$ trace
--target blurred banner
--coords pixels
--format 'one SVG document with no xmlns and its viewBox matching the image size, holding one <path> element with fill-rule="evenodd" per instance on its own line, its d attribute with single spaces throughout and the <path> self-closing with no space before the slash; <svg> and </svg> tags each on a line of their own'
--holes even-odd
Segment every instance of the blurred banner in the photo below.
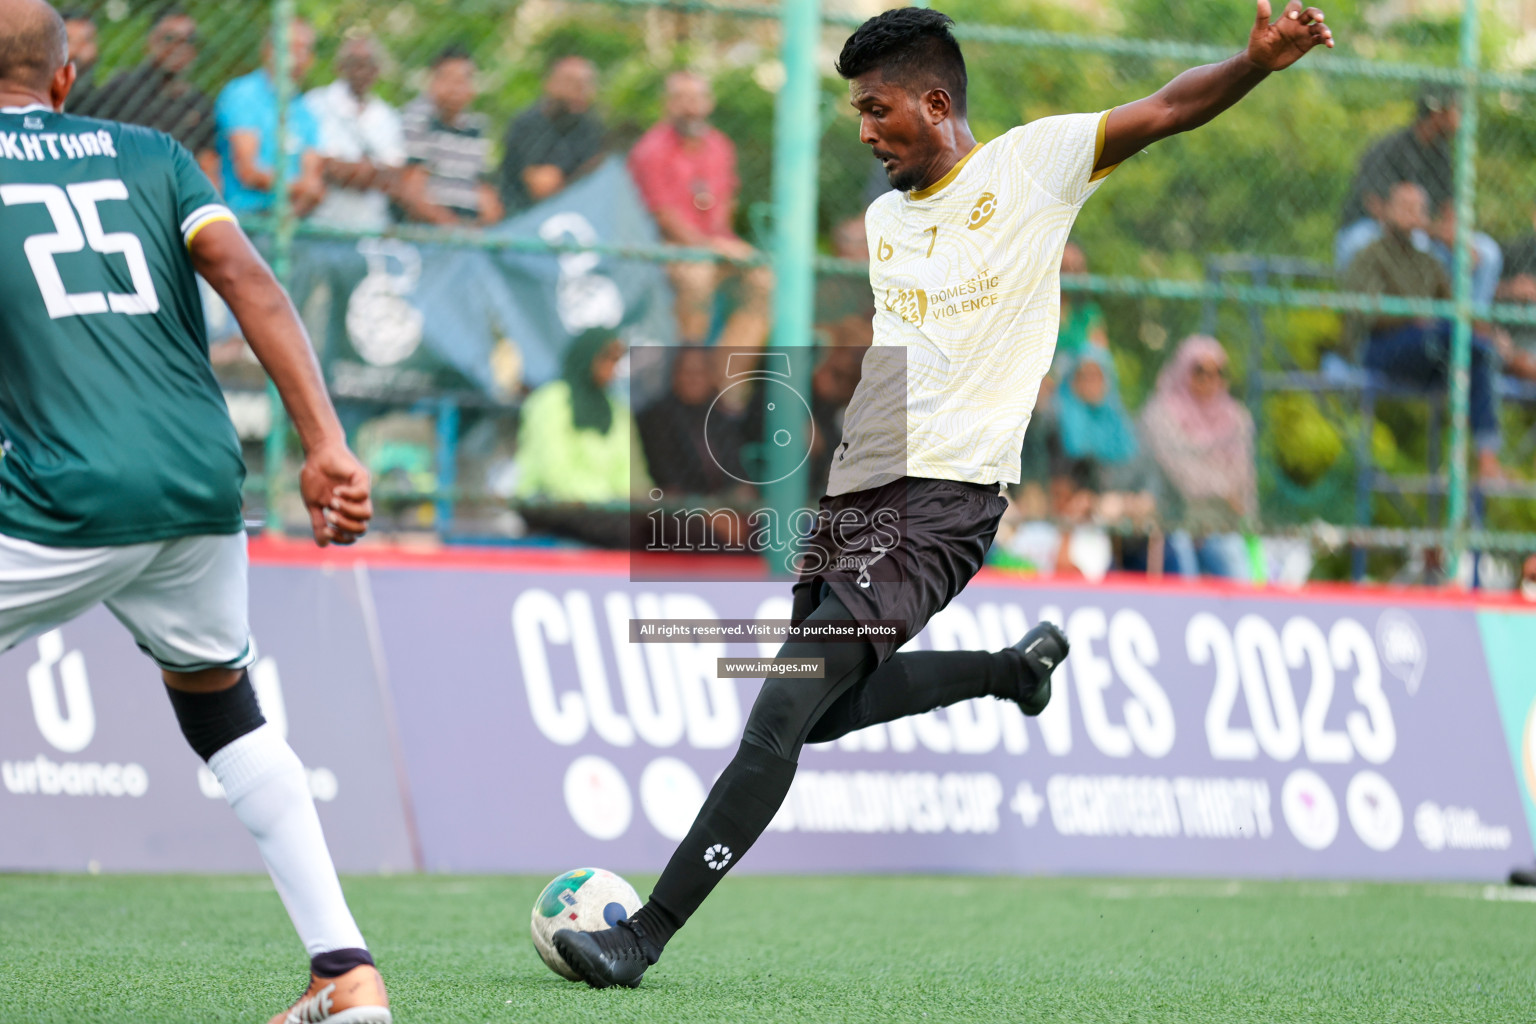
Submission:
<svg viewBox="0 0 1536 1024">
<path fill-rule="evenodd" d="M 621 161 L 611 157 L 602 167 L 549 200 L 482 233 L 472 245 L 418 244 L 390 237 L 340 241 L 302 240 L 294 248 L 292 292 L 314 329 L 332 392 L 340 397 L 387 399 L 448 389 L 473 389 L 500 401 L 515 397 L 521 384 L 536 386 L 559 376 L 561 356 L 571 338 L 591 327 L 619 328 L 630 344 L 669 344 L 675 336 L 665 275 L 657 263 L 618 260 L 589 251 L 558 254 L 496 247 L 513 239 L 533 239 L 556 246 L 655 246 L 658 236 Z"/>
<path fill-rule="evenodd" d="M 1493 880 L 1534 859 L 1519 777 L 1531 777 L 1526 724 L 1535 690 L 1515 679 L 1536 653 L 1531 616 L 1427 599 L 1117 585 L 1035 587 L 988 573 L 931 623 L 914 644 L 919 649 L 1001 648 L 1041 618 L 1063 623 L 1074 644 L 1046 715 L 1029 722 L 1010 704 L 985 699 L 864 731 L 807 751 L 786 807 L 743 865 L 747 871 L 908 871 Z M 660 869 L 738 742 L 757 682 L 718 678 L 717 658 L 773 654 L 776 644 L 630 643 L 630 619 L 788 619 L 788 588 L 770 583 L 630 585 L 608 559 L 518 566 L 516 556 L 475 553 L 444 565 L 384 557 L 370 568 L 254 567 L 253 611 L 263 658 L 252 673 L 270 716 L 284 722 L 311 776 L 338 863 L 351 872 L 411 868 L 411 832 L 421 837 L 419 867 L 434 871 L 550 871 L 589 862 L 624 871 Z M 0 658 L 1 869 L 256 870 L 255 851 L 223 804 L 206 794 L 149 665 L 108 615 L 97 613 Z"/>
<path fill-rule="evenodd" d="M 753 871 L 957 871 L 1292 877 L 1497 879 L 1533 855 L 1471 609 L 1323 601 L 1137 588 L 1025 588 L 973 584 L 918 637 L 917 649 L 1000 648 L 1042 617 L 1063 623 L 1074 644 L 1046 715 L 1030 723 L 1011 705 L 986 699 L 871 729 L 806 753 L 786 807 L 743 865 Z M 630 644 L 628 619 L 788 618 L 788 588 L 766 584 L 635 588 L 619 577 L 406 571 L 373 574 L 428 870 L 538 872 L 589 861 L 621 870 L 658 870 L 687 830 L 708 786 L 735 748 L 756 684 L 715 678 L 717 657 L 772 654 L 777 645 Z"/>
<path fill-rule="evenodd" d="M 106 610 L 99 607 L 83 618 L 20 645 L 0 661 L 0 870 L 260 872 L 264 868 L 254 843 L 227 806 L 220 786 L 181 736 L 157 669 Z M 305 765 L 334 860 L 342 872 L 396 872 L 416 866 L 386 721 L 387 707 L 367 635 L 364 593 L 353 574 L 266 566 L 251 573 L 251 617 L 258 658 L 249 671 L 267 721 L 285 733 Z"/>
</svg>

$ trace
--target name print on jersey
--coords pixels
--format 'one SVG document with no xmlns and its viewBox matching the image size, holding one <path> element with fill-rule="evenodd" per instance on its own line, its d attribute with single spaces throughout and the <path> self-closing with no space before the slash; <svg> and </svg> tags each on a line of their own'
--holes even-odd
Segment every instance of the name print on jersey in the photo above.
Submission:
<svg viewBox="0 0 1536 1024">
<path fill-rule="evenodd" d="M 0 158 L 21 161 L 33 161 L 71 159 L 104 156 L 116 158 L 117 154 L 112 137 L 105 129 L 91 132 L 70 134 L 50 132 L 31 134 L 12 132 L 0 132 Z"/>
</svg>

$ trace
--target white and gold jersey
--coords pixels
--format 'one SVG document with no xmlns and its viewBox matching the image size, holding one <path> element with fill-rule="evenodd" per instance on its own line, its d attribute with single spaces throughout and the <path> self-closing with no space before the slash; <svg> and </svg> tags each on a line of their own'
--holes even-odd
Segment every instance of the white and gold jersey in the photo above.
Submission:
<svg viewBox="0 0 1536 1024">
<path fill-rule="evenodd" d="M 1109 170 L 1093 172 L 1103 144 L 1106 113 L 1055 116 L 1034 121 L 974 149 L 939 182 L 923 190 L 883 195 L 868 208 L 866 221 L 875 307 L 873 347 L 866 353 L 863 378 L 846 412 L 843 443 L 833 461 L 828 488 L 831 496 L 877 486 L 906 475 L 986 484 L 1018 482 L 1022 443 L 1040 384 L 1052 361 L 1060 313 L 1060 262 L 1075 216 Z"/>
</svg>

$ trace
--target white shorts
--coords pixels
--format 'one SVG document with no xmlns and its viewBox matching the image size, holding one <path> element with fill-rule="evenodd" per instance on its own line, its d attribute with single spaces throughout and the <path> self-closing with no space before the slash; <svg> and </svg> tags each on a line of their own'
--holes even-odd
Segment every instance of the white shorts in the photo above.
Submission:
<svg viewBox="0 0 1536 1024">
<path fill-rule="evenodd" d="M 214 668 L 243 668 L 252 661 L 248 617 L 246 534 L 239 534 L 189 536 L 141 544 L 83 548 L 52 547 L 0 535 L 0 652 L 66 623 L 101 602 L 127 627 L 140 647 L 164 669 L 185 673 Z"/>
</svg>

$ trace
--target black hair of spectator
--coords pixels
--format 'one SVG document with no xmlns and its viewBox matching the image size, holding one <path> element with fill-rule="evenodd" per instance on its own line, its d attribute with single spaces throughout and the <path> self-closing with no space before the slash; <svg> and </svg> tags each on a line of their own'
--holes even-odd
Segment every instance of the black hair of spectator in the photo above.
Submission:
<svg viewBox="0 0 1536 1024">
<path fill-rule="evenodd" d="M 83 7 L 73 6 L 57 8 L 62 22 L 83 22 L 94 23 L 94 16 Z"/>
<path fill-rule="evenodd" d="M 0 80 L 38 89 L 47 89 L 55 72 L 68 61 L 68 38 L 63 18 L 49 4 L 41 2 L 18 12 L 0 26 Z"/>
<path fill-rule="evenodd" d="M 179 6 L 171 5 L 160 10 L 157 15 L 153 24 L 158 25 L 170 20 L 177 19 L 183 19 L 194 20 L 187 10 Z"/>
<path fill-rule="evenodd" d="M 1460 108 L 1460 96 L 1456 87 L 1440 83 L 1430 83 L 1421 89 L 1417 99 L 1417 115 L 1419 120 L 1448 109 Z"/>
<path fill-rule="evenodd" d="M 938 86 L 948 92 L 954 112 L 963 117 L 966 112 L 967 71 L 960 48 L 951 31 L 954 21 L 946 14 L 928 8 L 906 7 L 887 11 L 866 21 L 847 39 L 836 64 L 836 70 L 843 79 L 852 79 L 877 69 L 885 80 L 900 83 L 916 94 Z"/>
<path fill-rule="evenodd" d="M 443 48 L 434 58 L 430 66 L 434 71 L 443 64 L 451 61 L 462 60 L 474 63 L 474 58 L 469 48 L 461 43 L 453 43 Z"/>
</svg>

